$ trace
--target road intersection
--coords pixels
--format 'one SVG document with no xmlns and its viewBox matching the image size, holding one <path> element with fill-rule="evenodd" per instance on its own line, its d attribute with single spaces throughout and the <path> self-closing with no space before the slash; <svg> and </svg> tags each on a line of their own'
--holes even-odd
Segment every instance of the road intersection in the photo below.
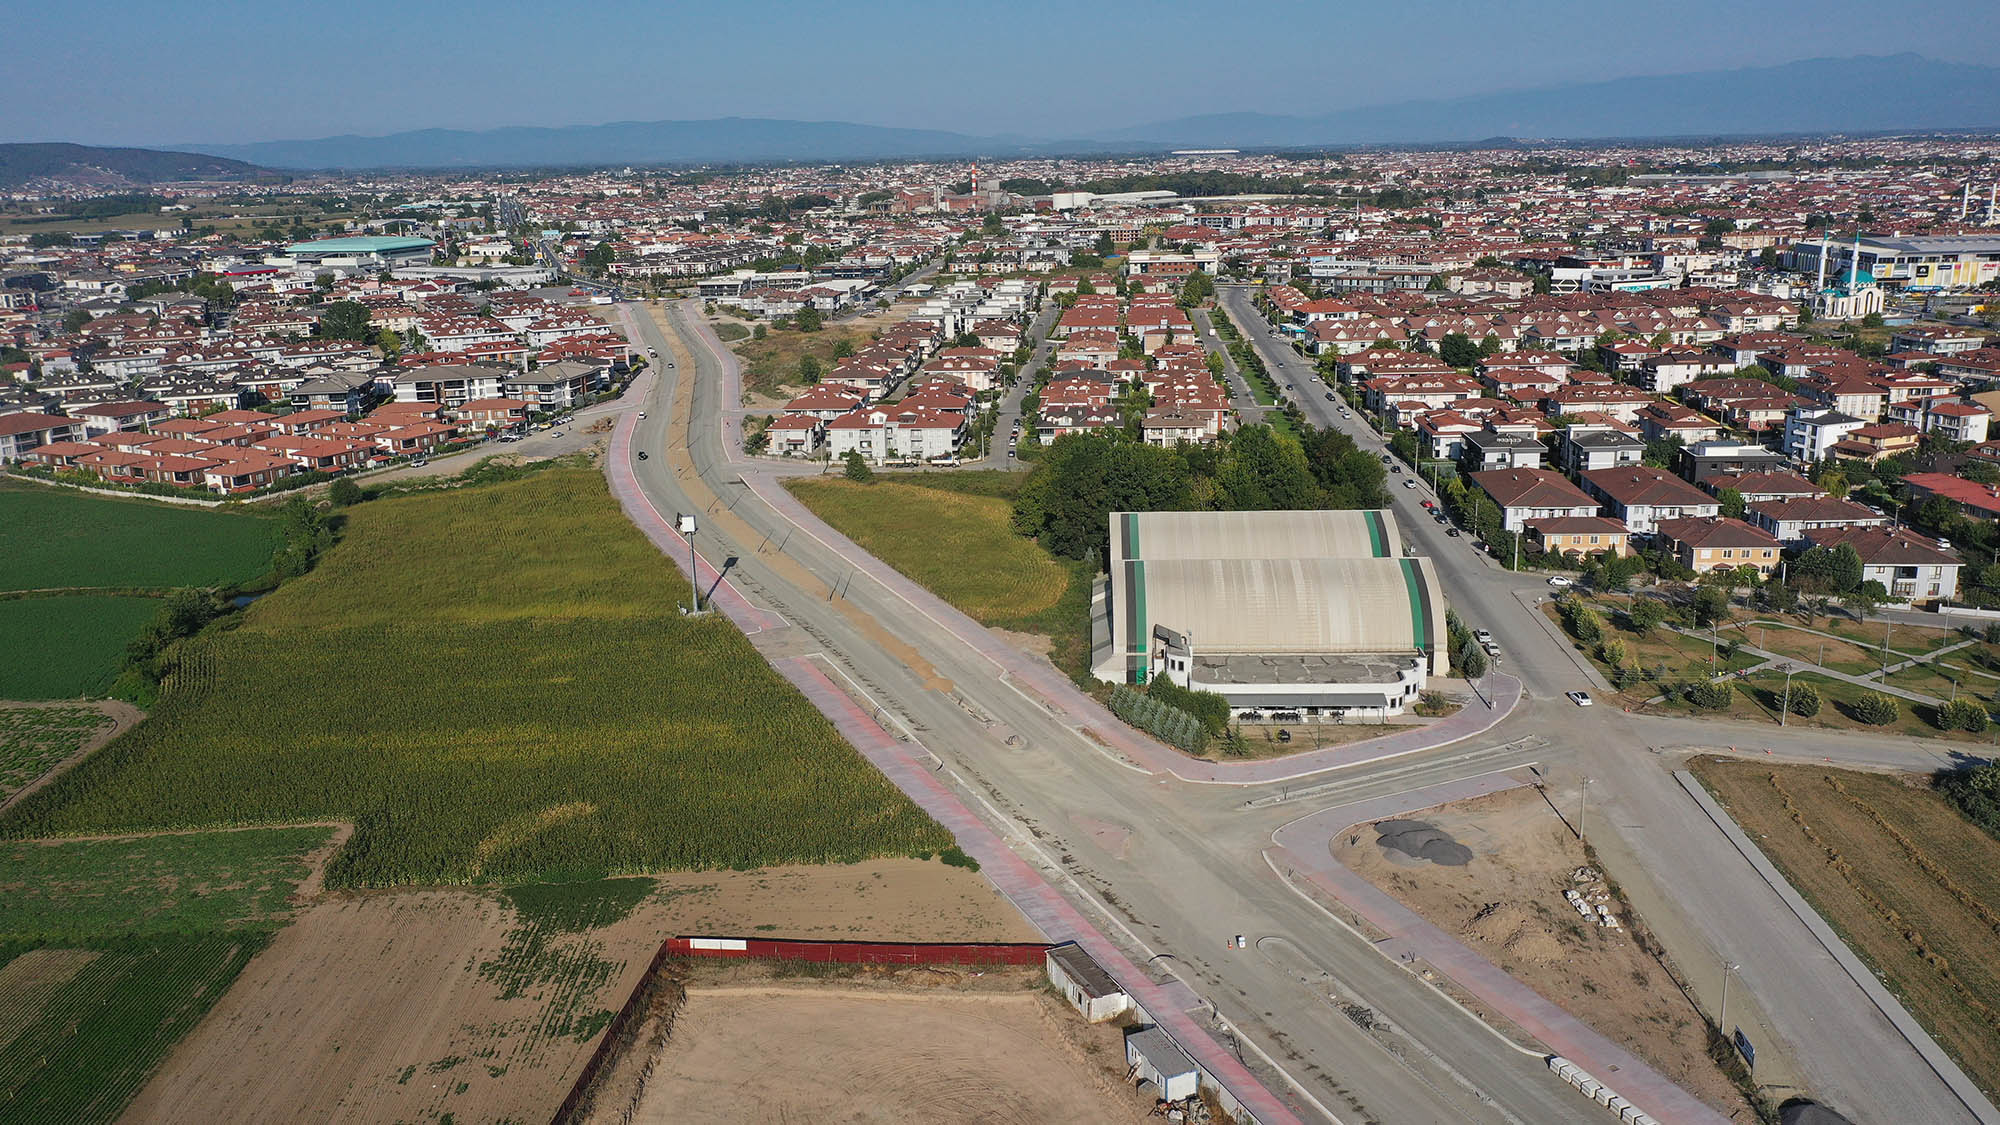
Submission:
<svg viewBox="0 0 2000 1125">
<path fill-rule="evenodd" d="M 650 418 L 623 417 L 610 452 L 613 481 L 660 520 L 671 558 L 689 558 L 664 525 L 675 512 L 699 513 L 700 578 L 771 660 L 843 717 L 856 746 L 929 760 L 934 780 L 1008 856 L 982 855 L 1011 897 L 1051 887 L 1070 913 L 1022 902 L 1037 924 L 1088 927 L 1162 980 L 1158 1003 L 1186 1002 L 1174 1019 L 1208 1040 L 1189 1048 L 1220 1067 L 1238 1056 L 1269 1092 L 1268 1120 L 1598 1122 L 1608 1115 L 1364 935 L 1365 930 L 1279 875 L 1273 833 L 1318 811 L 1519 770 L 1533 761 L 1560 787 L 1589 774 L 1601 830 L 1591 841 L 1706 1003 L 1702 966 L 1737 961 L 1747 998 L 1731 1008 L 1760 1043 L 1760 1078 L 1808 1086 L 1860 1120 L 1977 1120 L 1991 1109 L 1968 1110 L 1834 963 L 1812 956 L 1812 937 L 1673 782 L 1665 749 L 1736 739 L 1738 749 L 1820 759 L 1831 748 L 1854 764 L 1910 765 L 1915 747 L 1813 737 L 1569 708 L 1559 695 L 1581 683 L 1569 653 L 1536 622 L 1534 581 L 1493 566 L 1416 510 L 1417 489 L 1395 489 L 1406 535 L 1434 558 L 1461 614 L 1507 639 L 1518 708 L 1448 744 L 1385 753 L 1365 743 L 1236 775 L 1172 754 L 1118 723 L 1046 663 L 1012 648 L 862 552 L 795 503 L 763 461 L 743 456 L 727 422 L 740 411 L 733 361 L 687 305 L 661 309 L 662 324 L 622 306 L 634 336 L 679 361 L 646 374 L 629 399 Z M 1253 330 L 1248 334 L 1315 423 L 1339 424 L 1330 403 L 1315 412 L 1316 380 Z M 1701 1120 L 1705 1111 L 1649 1087 L 1661 1120 Z M 1327 996 L 1357 999 L 1389 1019 L 1369 1031 Z M 1250 949 L 1223 948 L 1235 932 L 1256 937 Z M 1367 449 L 1381 444 L 1348 424 Z"/>
</svg>

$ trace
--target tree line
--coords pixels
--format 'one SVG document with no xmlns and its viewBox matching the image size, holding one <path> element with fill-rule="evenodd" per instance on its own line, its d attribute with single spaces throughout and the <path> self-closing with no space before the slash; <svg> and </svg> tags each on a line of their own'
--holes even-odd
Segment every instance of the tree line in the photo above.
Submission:
<svg viewBox="0 0 2000 1125">
<path fill-rule="evenodd" d="M 1108 557 L 1108 518 L 1111 512 L 1366 509 L 1388 505 L 1384 467 L 1343 432 L 1305 428 L 1297 438 L 1260 424 L 1242 427 L 1211 444 L 1147 445 L 1123 431 L 1064 435 L 1050 445 L 1016 499 L 1012 524 L 1017 532 L 1035 538 L 1054 555 L 1095 562 Z"/>
</svg>

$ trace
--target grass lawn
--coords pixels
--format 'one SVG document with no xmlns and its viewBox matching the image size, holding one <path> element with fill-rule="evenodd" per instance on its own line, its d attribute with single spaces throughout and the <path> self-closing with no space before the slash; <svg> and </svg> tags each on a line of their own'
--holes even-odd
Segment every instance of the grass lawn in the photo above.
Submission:
<svg viewBox="0 0 2000 1125">
<path fill-rule="evenodd" d="M 9 797 L 79 750 L 90 737 L 113 720 L 93 707 L 0 707 L 0 802 Z"/>
<path fill-rule="evenodd" d="M 304 857 L 327 840 L 327 827 L 79 841 L 19 841 L 0 846 L 0 1007 L 8 1049 L 0 1052 L 0 1088 L 7 1092 L 0 1119 L 16 1121 L 106 1122 L 115 1120 L 161 1060 L 223 994 L 249 960 L 290 915 L 289 897 L 308 872 Z"/>
<path fill-rule="evenodd" d="M 2000 1034 L 1996 1034 L 1993 1013 L 2000 1005 L 2000 962 L 1991 955 L 1995 912 L 2000 910 L 2000 842 L 1980 831 L 1935 793 L 1892 777 L 1809 767 L 1700 759 L 1693 770 L 1790 881 L 1839 930 L 1849 946 L 1880 972 L 1905 1004 L 1989 1096 L 2000 1091 Z"/>
<path fill-rule="evenodd" d="M 1084 566 L 1056 558 L 1034 542 L 1011 530 L 1012 498 L 1027 474 L 978 471 L 916 474 L 884 478 L 867 485 L 831 478 L 792 480 L 786 484 L 807 507 L 866 550 L 986 626 L 1050 636 L 1052 661 L 1074 677 L 1087 674 L 1089 637 L 1087 620 L 1091 577 Z"/>
<path fill-rule="evenodd" d="M 952 839 L 861 758 L 724 618 L 683 619 L 684 579 L 624 518 L 597 471 L 555 467 L 512 482 L 373 501 L 351 509 L 343 537 L 314 570 L 249 607 L 234 628 L 211 631 L 186 646 L 151 718 L 18 805 L 0 831 L 14 837 L 345 819 L 357 822 L 355 837 L 329 865 L 328 884 L 346 887 L 574 879 L 669 870 L 841 861 L 940 852 Z"/>
<path fill-rule="evenodd" d="M 1858 622 L 1842 616 L 1832 616 L 1818 621 L 1809 628 L 1845 638 L 1874 651 L 1878 651 L 1887 637 L 1889 650 L 1912 656 L 1919 656 L 1962 639 L 1963 635 L 1954 630 L 1897 624 L 1892 627 L 1884 622 Z"/>
<path fill-rule="evenodd" d="M 778 395 L 782 388 L 800 386 L 799 364 L 802 356 L 811 355 L 818 361 L 822 372 L 830 371 L 836 363 L 832 353 L 838 342 L 845 340 L 858 350 L 868 344 L 875 325 L 828 324 L 818 332 L 808 333 L 767 327 L 765 339 L 740 338 L 731 346 L 742 361 L 742 387 L 746 394 Z"/>
<path fill-rule="evenodd" d="M 124 664 L 126 645 L 158 611 L 163 601 L 155 598 L 96 595 L 0 599 L 0 636 L 10 639 L 0 650 L 0 699 L 29 700 L 62 699 L 104 695 Z"/>
<path fill-rule="evenodd" d="M 45 486 L 0 481 L 0 557 L 8 561 L 0 570 L 0 590 L 27 590 L 78 587 L 131 589 L 182 586 L 222 586 L 251 580 L 268 572 L 279 537 L 279 521 L 267 515 L 190 508 L 152 501 L 103 497 Z"/>
<path fill-rule="evenodd" d="M 1990 703 L 1994 693 L 1995 681 L 1940 667 L 1934 664 L 1920 664 L 1891 673 L 1882 678 L 1884 682 L 1906 690 L 1928 695 L 1941 700 L 1951 700 L 1955 694 L 1953 680 L 1957 680 L 1956 693 L 1958 698 L 1974 698 Z"/>
<path fill-rule="evenodd" d="M 1872 644 L 1857 644 L 1847 640 L 1832 639 L 1779 622 L 1760 618 L 1740 626 L 1734 631 L 1748 643 L 1787 658 L 1817 664 L 1844 673 L 1857 675 L 1876 670 L 1882 665 L 1879 633 Z M 1897 653 L 1891 663 L 1907 658 Z"/>
<path fill-rule="evenodd" d="M 1997 732 L 1991 730 L 1977 735 L 1961 731 L 1940 731 L 1931 722 L 1932 709 L 1927 705 L 1896 697 L 1898 716 L 1893 722 L 1880 726 L 1866 724 L 1853 717 L 1853 705 L 1874 689 L 1807 673 L 1793 675 L 1793 685 L 1812 684 L 1824 701 L 1821 711 L 1813 717 L 1791 716 L 1787 725 L 1850 732 L 1873 732 L 1887 735 L 1991 745 Z M 1731 682 L 1739 697 L 1738 705 L 1730 714 L 1776 722 L 1784 685 L 1784 676 L 1769 671 Z"/>
</svg>

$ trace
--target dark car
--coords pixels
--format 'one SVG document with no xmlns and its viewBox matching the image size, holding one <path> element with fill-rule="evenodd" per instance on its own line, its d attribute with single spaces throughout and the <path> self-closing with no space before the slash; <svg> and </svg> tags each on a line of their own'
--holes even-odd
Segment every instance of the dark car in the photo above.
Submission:
<svg viewBox="0 0 2000 1125">
<path fill-rule="evenodd" d="M 637 454 L 638 459 L 643 460 L 648 459 L 649 455 L 646 451 L 638 451 Z"/>
</svg>

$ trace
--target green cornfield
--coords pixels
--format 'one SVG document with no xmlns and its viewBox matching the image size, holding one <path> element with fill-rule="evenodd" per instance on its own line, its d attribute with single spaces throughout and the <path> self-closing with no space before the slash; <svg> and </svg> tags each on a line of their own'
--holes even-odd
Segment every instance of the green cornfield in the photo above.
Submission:
<svg viewBox="0 0 2000 1125">
<path fill-rule="evenodd" d="M 561 468 L 503 484 L 377 501 L 352 508 L 341 541 L 314 570 L 248 608 L 237 627 L 208 633 L 189 645 L 150 719 L 23 802 L 0 827 L 12 837 L 347 819 L 357 832 L 328 870 L 329 885 L 349 887 L 566 880 L 670 870 L 842 861 L 941 852 L 952 838 L 873 769 L 724 619 L 679 617 L 687 586 L 670 564 L 625 520 L 595 471 Z"/>
<path fill-rule="evenodd" d="M 88 739 L 113 720 L 93 707 L 69 707 L 0 707 L 0 800 L 6 799 L 79 750 Z"/>
</svg>

